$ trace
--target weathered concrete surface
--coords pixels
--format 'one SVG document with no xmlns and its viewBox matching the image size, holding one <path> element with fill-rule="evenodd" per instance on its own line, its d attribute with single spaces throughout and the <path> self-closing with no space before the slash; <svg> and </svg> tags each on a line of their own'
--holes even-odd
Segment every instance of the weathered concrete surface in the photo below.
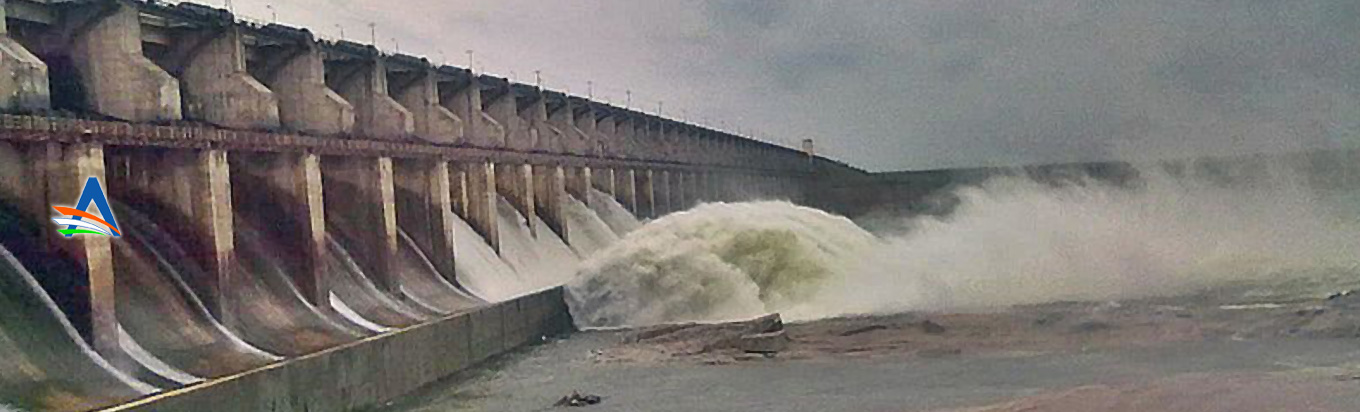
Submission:
<svg viewBox="0 0 1360 412">
<path fill-rule="evenodd" d="M 671 179 L 672 172 L 667 170 L 652 171 L 651 186 L 652 194 L 654 202 L 653 204 L 655 216 L 662 216 L 671 213 L 675 210 L 672 204 Z"/>
<path fill-rule="evenodd" d="M 231 172 L 234 185 L 243 188 L 233 191 L 234 205 L 245 210 L 267 211 L 274 210 L 289 217 L 288 223 L 296 226 L 275 232 L 288 238 L 281 239 L 284 244 L 291 245 L 291 257 L 297 270 L 290 273 L 302 296 L 314 305 L 327 305 L 330 289 L 323 260 L 326 249 L 326 233 L 324 196 L 319 156 L 308 153 L 248 153 L 236 152 L 231 155 Z M 252 185 L 268 185 L 267 190 Z"/>
<path fill-rule="evenodd" d="M 634 214 L 640 218 L 654 218 L 659 216 L 657 205 L 657 200 L 655 188 L 655 180 L 657 173 L 650 169 L 636 170 L 633 174 L 635 181 L 635 205 Z"/>
<path fill-rule="evenodd" d="M 351 252 L 365 271 L 373 277 L 374 283 L 390 292 L 397 292 L 400 286 L 396 277 L 397 268 L 395 263 L 399 248 L 399 239 L 392 158 L 386 157 L 372 158 L 335 156 L 323 158 L 321 164 L 325 197 L 325 213 L 334 221 L 348 222 L 345 227 L 327 228 L 334 231 L 350 230 L 336 233 L 351 235 Z"/>
<path fill-rule="evenodd" d="M 614 169 L 614 193 L 616 200 L 620 202 L 627 210 L 640 218 L 644 218 L 638 208 L 637 184 L 636 171 L 631 169 Z"/>
<path fill-rule="evenodd" d="M 602 168 L 600 169 L 592 169 L 591 175 L 593 188 L 602 192 L 608 195 L 616 197 L 617 190 L 616 187 L 615 170 L 611 168 Z"/>
<path fill-rule="evenodd" d="M 410 78 L 400 79 L 403 84 L 393 85 L 393 97 L 407 110 L 411 113 L 414 133 L 417 137 L 433 143 L 452 144 L 460 142 L 464 134 L 464 121 L 441 104 L 437 82 L 431 69 L 413 74 Z"/>
<path fill-rule="evenodd" d="M 276 57 L 277 69 L 262 78 L 278 99 L 280 124 L 288 129 L 320 135 L 346 134 L 353 131 L 356 119 L 353 106 L 325 84 L 324 58 L 313 42 L 306 40 L 288 55 Z"/>
<path fill-rule="evenodd" d="M 92 22 L 82 31 L 74 34 L 70 52 L 86 94 L 85 102 L 90 110 L 111 117 L 136 122 L 178 120 L 182 118 L 180 89 L 179 81 L 143 55 L 140 20 L 138 10 L 122 2 L 108 2 L 109 7 L 115 7 L 109 14 Z"/>
<path fill-rule="evenodd" d="M 588 166 L 582 166 L 578 167 L 563 167 L 565 190 L 572 196 L 584 203 L 590 205 L 590 191 L 595 181 L 593 169 Z"/>
<path fill-rule="evenodd" d="M 533 165 L 527 164 L 505 164 L 497 166 L 495 187 L 499 194 L 505 197 L 526 220 L 530 231 L 536 235 L 538 229 L 535 221 L 532 217 L 536 215 L 535 205 L 536 207 Z"/>
<path fill-rule="evenodd" d="M 190 227 L 166 229 L 178 235 L 191 258 L 203 268 L 209 276 L 202 284 L 207 286 L 206 295 L 201 297 L 210 310 L 226 324 L 231 324 L 233 320 L 224 318 L 235 312 L 226 306 L 230 300 L 225 295 L 236 271 L 234 219 L 230 173 L 226 150 L 184 150 L 161 152 L 141 152 L 122 165 L 127 173 L 126 181 L 120 181 L 139 195 L 153 197 L 159 204 L 166 205 L 178 215 L 177 221 L 187 222 Z"/>
<path fill-rule="evenodd" d="M 245 52 L 239 28 L 233 25 L 215 33 L 205 33 L 200 36 L 211 36 L 187 59 L 181 79 L 183 90 L 185 116 L 192 119 L 201 120 L 224 127 L 242 129 L 272 129 L 280 126 L 279 102 L 270 90 L 247 72 Z"/>
<path fill-rule="evenodd" d="M 122 361 L 122 351 L 118 344 L 118 328 L 117 324 L 113 256 L 110 236 L 76 236 L 68 238 L 53 234 L 50 240 L 52 247 L 83 263 L 88 271 L 89 282 L 90 316 L 93 346 L 100 353 L 115 363 Z M 40 161 L 46 170 L 48 193 L 47 198 L 55 205 L 75 206 L 89 177 L 99 178 L 101 183 L 106 180 L 104 150 L 103 146 L 98 144 L 69 144 L 49 143 Z M 91 213 L 103 216 L 99 211 L 92 209 Z M 42 216 L 53 216 L 54 210 Z"/>
<path fill-rule="evenodd" d="M 584 125 L 592 130 L 594 126 L 593 116 L 585 116 L 578 120 L 573 104 L 569 99 L 564 99 L 560 107 L 550 114 L 547 121 L 548 125 L 555 129 L 559 134 L 556 148 L 559 152 L 580 155 L 584 155 L 590 152 L 592 141 L 590 136 L 580 125 Z"/>
<path fill-rule="evenodd" d="M 542 341 L 543 337 L 570 333 L 572 325 L 560 288 L 504 302 L 297 358 L 257 370 L 158 395 L 106 410 L 110 412 L 185 411 L 255 412 L 260 411 L 352 411 L 378 406 L 512 349 Z"/>
<path fill-rule="evenodd" d="M 519 115 L 516 100 L 508 84 L 499 85 L 501 95 L 484 104 L 484 113 L 491 119 L 493 123 L 499 125 L 504 132 L 499 137 L 499 141 L 489 142 L 496 147 L 502 147 L 520 151 L 528 151 L 533 149 L 535 143 L 526 122 Z"/>
<path fill-rule="evenodd" d="M 459 212 L 461 217 L 496 251 L 500 251 L 499 234 L 496 211 L 496 206 L 498 201 L 497 174 L 495 164 L 490 162 L 472 162 L 459 165 L 459 179 L 454 180 L 458 186 L 453 189 L 458 199 L 466 202 L 455 206 L 455 211 Z"/>
<path fill-rule="evenodd" d="M 535 195 L 534 196 L 535 208 L 539 217 L 543 219 L 549 229 L 556 233 L 562 240 L 569 243 L 569 230 L 565 217 L 562 196 L 566 194 L 565 177 L 565 171 L 561 166 L 539 165 L 533 167 L 534 178 L 533 179 Z"/>
<path fill-rule="evenodd" d="M 467 84 L 447 86 L 448 91 L 441 90 L 440 102 L 456 116 L 464 121 L 464 126 L 462 143 L 478 147 L 499 147 L 504 145 L 506 137 L 506 129 L 495 119 L 483 110 L 481 87 L 477 78 L 467 73 Z"/>
<path fill-rule="evenodd" d="M 0 111 L 13 112 L 28 112 L 49 109 L 51 104 L 47 65 L 22 45 L 8 36 L 5 7 L 5 1 L 0 0 Z"/>
<path fill-rule="evenodd" d="M 451 176 L 448 163 L 441 160 L 417 159 L 396 159 L 394 163 L 394 176 L 397 187 L 396 195 L 397 219 L 399 224 L 411 237 L 441 274 L 450 277 L 455 273 L 454 260 L 454 208 L 452 194 Z"/>
<path fill-rule="evenodd" d="M 348 71 L 327 77 L 337 79 L 328 83 L 355 108 L 355 132 L 371 138 L 384 139 L 394 139 L 410 135 L 415 131 L 413 114 L 388 94 L 387 79 L 384 59 L 377 57 L 370 60 L 350 63 L 351 67 L 343 68 Z"/>
</svg>

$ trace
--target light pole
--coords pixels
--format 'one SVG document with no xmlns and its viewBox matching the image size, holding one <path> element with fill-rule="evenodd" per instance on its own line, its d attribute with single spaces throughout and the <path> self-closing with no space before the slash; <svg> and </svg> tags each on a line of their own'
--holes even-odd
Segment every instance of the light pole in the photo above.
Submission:
<svg viewBox="0 0 1360 412">
<path fill-rule="evenodd" d="M 277 13 L 272 4 L 267 4 L 266 7 L 269 10 L 271 14 L 271 23 L 277 24 L 278 20 L 277 17 Z"/>
<path fill-rule="evenodd" d="M 340 38 L 340 40 L 345 40 L 345 34 L 343 26 L 339 24 L 335 24 L 334 26 L 338 29 Z"/>
</svg>

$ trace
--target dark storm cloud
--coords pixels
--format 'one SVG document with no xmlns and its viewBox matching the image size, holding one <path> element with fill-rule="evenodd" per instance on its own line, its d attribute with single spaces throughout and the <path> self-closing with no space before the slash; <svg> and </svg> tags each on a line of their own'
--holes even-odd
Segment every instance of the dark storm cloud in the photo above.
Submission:
<svg viewBox="0 0 1360 412">
<path fill-rule="evenodd" d="M 1032 0 L 1028 1 L 848 0 L 594 0 L 547 2 L 526 0 L 408 1 L 400 9 L 375 0 L 291 0 L 279 8 L 302 23 L 326 29 L 340 21 L 357 34 L 370 19 L 390 36 L 400 37 L 404 51 L 444 52 L 460 63 L 463 49 L 478 49 L 479 62 L 502 74 L 543 71 L 548 86 L 581 91 L 591 79 L 597 96 L 621 102 L 625 90 L 632 90 L 637 107 L 653 108 L 663 99 L 669 115 L 737 127 L 790 145 L 805 137 L 815 138 L 824 153 L 877 170 L 1284 150 L 1360 143 L 1360 3 L 1353 0 Z"/>
</svg>

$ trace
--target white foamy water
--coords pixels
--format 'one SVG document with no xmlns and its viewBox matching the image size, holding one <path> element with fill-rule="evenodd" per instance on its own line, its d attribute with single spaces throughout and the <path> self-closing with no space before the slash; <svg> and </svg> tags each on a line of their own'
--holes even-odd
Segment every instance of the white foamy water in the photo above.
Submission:
<svg viewBox="0 0 1360 412">
<path fill-rule="evenodd" d="M 566 282 L 574 273 L 580 262 L 580 258 L 537 216 L 531 216 L 538 230 L 536 236 L 530 229 L 528 222 L 510 202 L 503 197 L 499 197 L 497 211 L 499 232 L 501 243 L 501 256 L 525 282 L 529 291 L 557 286 Z"/>
<path fill-rule="evenodd" d="M 583 202 L 570 195 L 563 193 L 564 205 L 564 213 L 569 230 L 568 235 L 570 246 L 578 256 L 587 258 L 619 241 L 619 235 L 593 210 Z"/>
<path fill-rule="evenodd" d="M 841 271 L 881 242 L 846 219 L 783 202 L 707 204 L 686 212 L 672 214 L 645 225 L 585 263 L 578 278 L 568 285 L 573 316 L 585 326 L 639 325 L 680 321 L 737 319 L 762 314 L 772 310 L 795 312 L 811 309 L 804 305 L 825 287 L 849 275 Z"/>
<path fill-rule="evenodd" d="M 611 195 L 592 188 L 589 192 L 590 208 L 594 210 L 595 214 L 620 236 L 626 235 L 640 227 L 642 223 Z"/>
<path fill-rule="evenodd" d="M 790 319 L 807 319 L 844 314 L 920 310 L 981 308 L 1069 300 L 1104 300 L 1187 294 L 1252 284 L 1256 294 L 1317 293 L 1360 281 L 1360 219 L 1309 189 L 1305 179 L 1287 168 L 1258 171 L 1230 177 L 1186 178 L 1148 168 L 1134 187 L 1120 188 L 1088 180 L 1049 185 L 1018 177 L 994 178 L 984 185 L 957 190 L 961 205 L 947 217 L 904 218 L 905 234 L 879 239 L 843 218 L 781 202 L 706 205 L 653 221 L 590 260 L 569 287 L 573 315 L 582 326 L 640 325 L 681 321 L 738 319 L 778 310 Z"/>
<path fill-rule="evenodd" d="M 478 296 L 491 302 L 501 301 L 517 296 L 530 290 L 531 286 L 502 259 L 495 251 L 466 221 L 455 215 L 455 264 L 456 276 L 462 286 Z"/>
</svg>

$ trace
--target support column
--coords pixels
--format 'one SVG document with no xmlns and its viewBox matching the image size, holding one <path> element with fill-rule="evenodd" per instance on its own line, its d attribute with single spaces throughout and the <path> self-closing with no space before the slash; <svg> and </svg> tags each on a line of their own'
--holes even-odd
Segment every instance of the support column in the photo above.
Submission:
<svg viewBox="0 0 1360 412">
<path fill-rule="evenodd" d="M 396 198 L 398 223 L 412 238 L 442 275 L 451 281 L 455 279 L 454 254 L 454 217 L 451 179 L 448 163 L 440 159 L 404 159 L 395 161 L 394 170 L 397 187 Z"/>
<path fill-rule="evenodd" d="M 565 217 L 563 204 L 566 200 L 561 197 L 566 194 L 564 170 L 561 166 L 550 165 L 533 166 L 534 198 L 536 211 L 550 229 L 570 245 L 569 229 Z"/>
<path fill-rule="evenodd" d="M 671 173 L 670 181 L 671 185 L 670 196 L 671 206 L 673 211 L 680 211 L 689 209 L 691 206 L 689 202 L 689 194 L 686 188 L 687 183 L 687 173 L 678 171 Z"/>
<path fill-rule="evenodd" d="M 0 111 L 11 112 L 29 112 L 45 110 L 51 108 L 49 81 L 46 63 L 8 35 L 6 20 L 5 1 L 0 1 Z"/>
<path fill-rule="evenodd" d="M 640 218 L 654 218 L 658 216 L 657 212 L 654 181 L 654 172 L 648 168 L 647 169 L 634 171 L 636 196 L 636 205 L 635 214 Z"/>
<path fill-rule="evenodd" d="M 448 92 L 441 92 L 441 103 L 457 116 L 464 120 L 463 142 L 479 147 L 500 147 L 505 143 L 506 129 L 498 121 L 482 110 L 482 97 L 480 81 L 469 72 L 465 72 L 466 84 L 450 84 Z"/>
<path fill-rule="evenodd" d="M 501 147 L 519 151 L 528 151 L 533 149 L 533 144 L 526 122 L 519 116 L 516 99 L 513 91 L 508 83 L 497 84 L 499 90 L 493 90 L 500 95 L 493 95 L 493 99 L 486 104 L 485 114 L 497 124 L 501 126 L 503 131 L 499 142 L 493 142 L 494 147 Z M 482 98 L 486 98 L 485 93 Z"/>
<path fill-rule="evenodd" d="M 534 195 L 535 193 L 533 181 L 533 165 L 525 164 L 514 165 L 506 164 L 497 166 L 496 180 L 496 189 L 503 196 L 515 207 L 525 219 L 531 233 L 536 234 L 538 229 L 534 217 L 536 216 Z"/>
<path fill-rule="evenodd" d="M 97 16 L 83 30 L 73 34 L 71 56 L 84 88 L 87 107 L 96 113 L 133 122 L 145 122 L 182 119 L 180 87 L 177 80 L 143 55 L 139 10 L 128 4 L 120 1 L 104 3 L 112 9 L 102 16 Z"/>
<path fill-rule="evenodd" d="M 326 85 L 324 62 L 321 52 L 313 41 L 309 39 L 300 44 L 289 54 L 277 58 L 272 64 L 273 69 L 260 78 L 275 92 L 279 107 L 279 119 L 282 126 L 289 129 L 312 134 L 327 135 L 347 134 L 353 131 L 355 123 L 355 112 L 352 105 Z"/>
<path fill-rule="evenodd" d="M 233 312 L 227 299 L 235 273 L 235 217 L 231 200 L 231 169 L 227 162 L 227 152 L 220 150 L 155 150 L 149 149 L 132 152 L 128 161 L 120 164 L 120 170 L 126 170 L 126 178 L 117 182 L 121 193 L 136 193 L 132 196 L 148 196 L 167 208 L 160 211 L 174 216 L 161 216 L 167 231 L 179 238 L 190 258 L 204 269 L 206 279 L 188 279 L 198 288 L 205 305 L 226 324 L 231 324 Z"/>
<path fill-rule="evenodd" d="M 659 217 L 669 214 L 675 210 L 672 204 L 672 186 L 670 182 L 671 178 L 671 172 L 667 170 L 653 172 L 652 183 L 653 196 L 655 200 L 654 207 L 654 216 Z"/>
<path fill-rule="evenodd" d="M 616 187 L 615 170 L 611 168 L 602 168 L 597 170 L 592 170 L 592 182 L 593 188 L 602 192 L 610 196 L 615 196 L 617 192 Z"/>
<path fill-rule="evenodd" d="M 284 237 L 280 240 L 292 250 L 291 258 L 294 269 L 291 275 L 303 297 L 313 304 L 320 306 L 328 305 L 330 287 L 324 261 L 326 250 L 326 215 L 320 157 L 310 153 L 233 153 L 233 180 L 246 187 L 234 192 L 235 206 L 243 211 L 253 210 L 262 213 L 272 213 L 287 217 L 277 223 L 287 226 L 275 233 Z M 266 185 L 268 188 L 253 188 L 246 190 L 251 185 Z"/>
<path fill-rule="evenodd" d="M 482 236 L 493 249 L 499 252 L 500 248 L 496 209 L 498 200 L 496 171 L 493 163 L 486 161 L 461 164 L 460 177 L 457 181 L 462 186 L 453 190 L 460 199 L 466 199 L 466 203 L 461 206 L 461 215 L 470 226 Z"/>
<path fill-rule="evenodd" d="M 689 174 L 688 175 L 686 181 L 688 185 L 686 191 L 689 202 L 689 207 L 693 208 L 706 201 L 708 198 L 704 190 L 703 181 L 704 172 L 694 172 Z"/>
<path fill-rule="evenodd" d="M 464 121 L 441 104 L 437 82 L 433 70 L 427 69 L 414 74 L 414 78 L 402 79 L 405 83 L 394 88 L 394 98 L 411 113 L 415 135 L 424 140 L 435 143 L 450 144 L 458 142 L 463 135 Z"/>
<path fill-rule="evenodd" d="M 595 181 L 593 170 L 588 166 L 575 166 L 563 168 L 566 174 L 565 179 L 565 186 L 568 193 L 585 204 L 590 205 L 590 192 Z"/>
<path fill-rule="evenodd" d="M 345 222 L 343 227 L 332 228 L 351 238 L 352 253 L 378 286 L 395 294 L 400 286 L 396 280 L 394 261 L 399 251 L 392 158 L 344 157 L 324 157 L 321 166 L 325 196 L 325 212 L 331 222 Z"/>
<path fill-rule="evenodd" d="M 78 235 L 68 238 L 58 234 L 49 236 L 52 246 L 84 264 L 88 272 L 88 284 L 90 315 L 88 328 L 94 348 L 107 357 L 121 358 L 121 351 L 118 341 L 113 257 L 110 237 L 102 236 Z M 87 180 L 92 177 L 98 178 L 101 183 L 106 181 L 103 146 L 96 144 L 71 144 L 48 143 L 46 152 L 42 160 L 45 164 L 48 191 L 47 196 L 52 204 L 75 207 Z M 96 208 L 89 208 L 89 212 L 108 218 Z M 51 216 L 55 213 L 49 208 L 45 216 Z M 108 188 L 104 187 L 104 194 L 108 193 Z"/>
<path fill-rule="evenodd" d="M 355 132 L 371 138 L 388 139 L 397 139 L 414 133 L 414 125 L 412 113 L 392 98 L 388 93 L 387 75 L 383 59 L 379 57 L 374 57 L 368 60 L 349 63 L 354 66 L 346 69 L 354 72 L 332 77 L 339 79 L 331 86 L 353 106 L 355 113 Z"/>
<path fill-rule="evenodd" d="M 615 191 L 614 195 L 617 201 L 622 204 L 625 209 L 639 218 L 643 218 L 638 208 L 637 193 L 637 185 L 636 172 L 631 169 L 614 169 L 614 187 Z"/>
<path fill-rule="evenodd" d="M 230 128 L 247 129 L 273 129 L 280 125 L 279 105 L 272 92 L 247 72 L 245 52 L 239 27 L 233 24 L 215 33 L 205 33 L 200 36 L 208 36 L 200 48 L 196 45 L 185 63 L 182 79 L 186 117 Z"/>
</svg>

